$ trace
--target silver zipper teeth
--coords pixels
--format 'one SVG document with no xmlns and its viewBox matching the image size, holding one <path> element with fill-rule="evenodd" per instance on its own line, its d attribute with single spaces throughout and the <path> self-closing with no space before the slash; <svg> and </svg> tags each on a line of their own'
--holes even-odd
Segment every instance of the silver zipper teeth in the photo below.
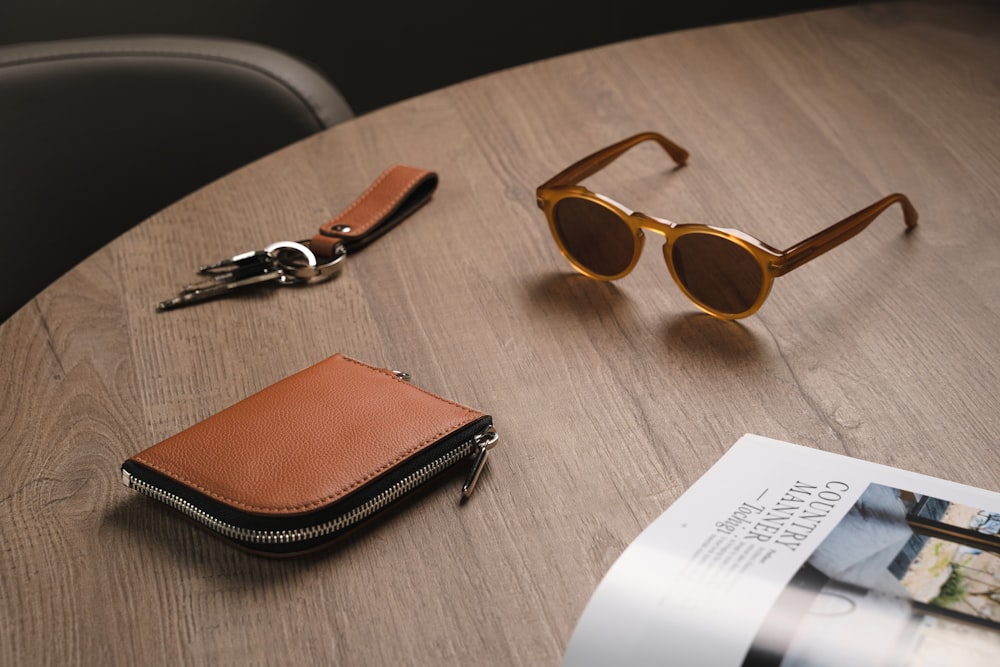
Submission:
<svg viewBox="0 0 1000 667">
<path fill-rule="evenodd" d="M 128 487 L 166 504 L 192 519 L 229 538 L 257 544 L 288 544 L 320 537 L 337 532 L 367 518 L 470 454 L 477 443 L 473 439 L 415 471 L 348 513 L 319 525 L 292 530 L 270 531 L 244 529 L 222 521 L 180 497 L 151 485 L 123 471 L 123 480 Z"/>
</svg>

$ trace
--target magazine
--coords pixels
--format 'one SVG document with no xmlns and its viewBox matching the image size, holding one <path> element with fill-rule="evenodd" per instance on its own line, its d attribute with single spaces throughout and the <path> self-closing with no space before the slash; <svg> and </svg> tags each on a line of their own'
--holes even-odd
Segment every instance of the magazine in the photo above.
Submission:
<svg viewBox="0 0 1000 667">
<path fill-rule="evenodd" d="M 624 550 L 597 587 L 576 625 L 563 657 L 563 667 L 589 667 L 619 665 L 854 667 L 910 665 L 1000 665 L 1000 494 L 748 433 Z"/>
</svg>

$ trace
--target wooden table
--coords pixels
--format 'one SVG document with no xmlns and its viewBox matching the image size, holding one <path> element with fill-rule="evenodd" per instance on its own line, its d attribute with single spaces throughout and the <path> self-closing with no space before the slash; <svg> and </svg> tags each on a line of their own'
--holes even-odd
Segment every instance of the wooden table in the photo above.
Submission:
<svg viewBox="0 0 1000 667">
<path fill-rule="evenodd" d="M 0 524 L 0 664 L 159 664 L 556 665 L 590 594 L 623 548 L 747 431 L 993 489 L 1000 488 L 998 336 L 1000 329 L 1000 12 L 983 4 L 893 3 L 837 9 L 658 36 L 540 62 L 463 83 L 358 118 L 244 168 L 158 214 L 83 262 L 0 327 L 0 360 L 6 376 L 0 400 Z M 376 365 L 407 369 L 422 387 L 492 413 L 502 438 L 471 502 L 459 507 L 457 487 L 437 489 L 392 518 L 319 557 L 275 562 L 238 552 L 121 485 L 118 467 L 126 457 L 284 377 L 338 351 Z M 670 281 L 657 243 L 649 243 L 633 275 L 610 285 L 576 275 L 558 253 L 535 201 L 535 186 L 583 155 L 641 130 L 659 130 L 692 152 L 689 167 L 670 173 L 658 147 L 642 146 L 589 181 L 593 188 L 651 214 L 738 228 L 784 248 L 892 191 L 908 193 L 921 214 L 920 227 L 908 236 L 895 209 L 855 239 L 780 280 L 759 314 L 734 324 L 699 314 Z M 396 161 L 438 171 L 441 185 L 432 202 L 390 234 L 352 258 L 336 280 L 309 288 L 269 290 L 158 314 L 153 305 L 190 279 L 197 264 L 278 240 L 304 238 L 358 195 L 383 168 Z"/>
</svg>

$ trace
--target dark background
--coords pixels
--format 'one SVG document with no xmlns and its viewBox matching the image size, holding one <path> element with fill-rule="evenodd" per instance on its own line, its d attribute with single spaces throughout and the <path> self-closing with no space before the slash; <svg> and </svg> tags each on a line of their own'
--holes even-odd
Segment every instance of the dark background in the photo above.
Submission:
<svg viewBox="0 0 1000 667">
<path fill-rule="evenodd" d="M 258 42 L 285 50 L 311 63 L 333 80 L 358 114 L 475 76 L 580 49 L 661 32 L 853 3 L 824 0 L 704 0 L 644 2 L 637 0 L 579 0 L 573 3 L 515 0 L 487 3 L 449 0 L 438 2 L 284 0 L 0 0 L 0 44 L 116 34 L 185 34 L 223 36 Z"/>
</svg>

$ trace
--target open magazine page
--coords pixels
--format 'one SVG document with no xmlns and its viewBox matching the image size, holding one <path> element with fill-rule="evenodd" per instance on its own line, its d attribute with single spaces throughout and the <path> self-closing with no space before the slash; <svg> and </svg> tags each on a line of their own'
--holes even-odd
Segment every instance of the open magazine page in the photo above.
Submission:
<svg viewBox="0 0 1000 667">
<path fill-rule="evenodd" d="M 564 655 L 563 667 L 666 665 L 765 666 L 1000 665 L 1000 494 L 750 434 L 746 435 L 629 545 L 598 586 L 577 624 Z"/>
</svg>

